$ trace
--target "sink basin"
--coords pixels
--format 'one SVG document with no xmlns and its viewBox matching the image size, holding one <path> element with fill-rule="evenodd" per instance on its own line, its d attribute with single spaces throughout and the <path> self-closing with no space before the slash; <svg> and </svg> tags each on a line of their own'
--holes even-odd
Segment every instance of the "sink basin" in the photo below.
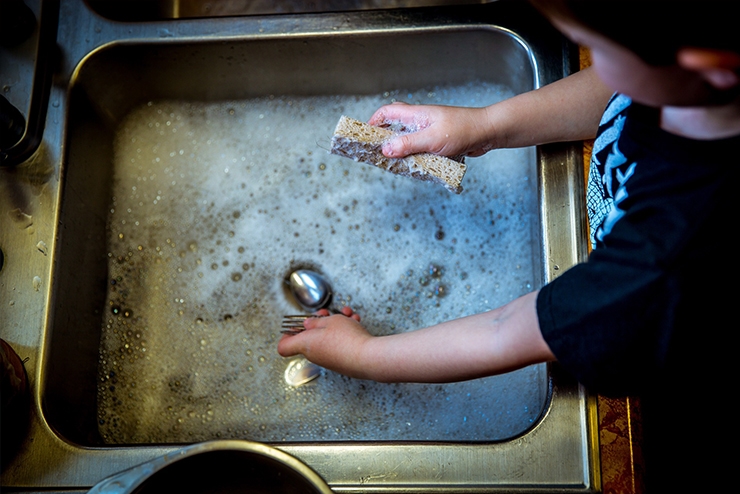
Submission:
<svg viewBox="0 0 740 494">
<path fill-rule="evenodd" d="M 569 72 L 566 42 L 525 6 L 503 2 L 483 6 L 125 24 L 98 18 L 81 5 L 65 13 L 89 28 L 78 32 L 63 14 L 60 30 L 70 84 L 52 95 L 50 140 L 63 150 L 53 226 L 54 236 L 40 354 L 29 366 L 37 371 L 38 435 L 76 466 L 73 472 L 36 477 L 22 453 L 2 480 L 18 487 L 90 486 L 103 477 L 184 444 L 215 439 L 245 439 L 273 444 L 307 462 L 337 490 L 366 491 L 396 489 L 529 489 L 532 485 L 586 491 L 599 488 L 593 453 L 593 405 L 582 389 L 554 366 L 537 365 L 496 377 L 446 385 L 386 384 L 350 379 L 326 370 L 310 382 L 294 387 L 284 376 L 300 359 L 282 359 L 275 351 L 282 315 L 302 312 L 284 285 L 287 274 L 300 267 L 321 272 L 334 287 L 333 307 L 353 306 L 373 334 L 397 333 L 494 308 L 539 286 L 583 255 L 577 147 L 567 145 L 496 151 L 469 161 L 462 195 L 328 154 L 329 138 L 341 114 L 366 121 L 377 107 L 394 101 L 481 106 L 536 88 Z M 526 474 L 521 469 L 540 458 L 550 458 Z M 569 470 L 553 458 L 569 457 Z"/>
<path fill-rule="evenodd" d="M 47 377 L 49 421 L 73 440 L 85 443 L 98 432 L 103 443 L 156 443 L 245 437 L 259 441 L 403 440 L 488 441 L 512 438 L 534 425 L 549 396 L 544 364 L 484 380 L 444 385 L 384 384 L 347 379 L 330 372 L 301 389 L 286 385 L 283 375 L 288 363 L 275 353 L 282 314 L 300 312 L 283 288 L 286 275 L 297 267 L 313 267 L 333 282 L 336 306 L 352 303 L 372 332 L 383 334 L 405 331 L 495 308 L 541 283 L 535 152 L 529 149 L 496 152 L 469 162 L 465 193 L 458 196 L 430 184 L 405 179 L 327 153 L 326 144 L 341 113 L 367 119 L 381 104 L 397 101 L 480 106 L 532 88 L 535 80 L 526 53 L 510 35 L 492 30 L 470 29 L 450 31 L 389 32 L 363 36 L 307 37 L 303 39 L 172 44 L 137 43 L 107 47 L 91 56 L 79 69 L 70 102 L 69 154 L 62 208 L 56 296 Z M 85 405 L 85 413 L 69 413 L 73 400 Z M 502 62 L 519 70 L 501 70 Z M 96 194 L 78 194 L 97 187 Z"/>
</svg>

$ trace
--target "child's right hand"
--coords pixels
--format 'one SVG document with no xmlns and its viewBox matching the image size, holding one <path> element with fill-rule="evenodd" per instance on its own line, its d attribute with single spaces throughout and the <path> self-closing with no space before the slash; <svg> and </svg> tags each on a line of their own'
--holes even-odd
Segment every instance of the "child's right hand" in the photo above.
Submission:
<svg viewBox="0 0 740 494">
<path fill-rule="evenodd" d="M 399 123 L 414 131 L 391 139 L 383 147 L 383 155 L 392 158 L 401 158 L 411 154 L 425 152 L 450 157 L 462 155 L 471 156 L 479 156 L 497 147 L 493 133 L 488 120 L 488 109 L 430 105 L 414 105 L 398 102 L 379 108 L 367 123 L 376 126 L 387 126 Z"/>
</svg>

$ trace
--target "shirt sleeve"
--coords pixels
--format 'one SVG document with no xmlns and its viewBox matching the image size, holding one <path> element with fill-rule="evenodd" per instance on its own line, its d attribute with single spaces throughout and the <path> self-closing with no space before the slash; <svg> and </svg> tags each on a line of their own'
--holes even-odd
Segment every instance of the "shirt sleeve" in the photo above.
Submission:
<svg viewBox="0 0 740 494">
<path fill-rule="evenodd" d="M 670 337 L 670 324 L 662 318 L 672 296 L 666 279 L 661 273 L 599 260 L 576 266 L 543 288 L 538 296 L 537 309 L 541 331 L 550 348 L 561 364 L 589 389 L 609 394 L 638 392 L 648 376 L 655 374 L 665 356 L 665 348 L 661 343 Z"/>
</svg>

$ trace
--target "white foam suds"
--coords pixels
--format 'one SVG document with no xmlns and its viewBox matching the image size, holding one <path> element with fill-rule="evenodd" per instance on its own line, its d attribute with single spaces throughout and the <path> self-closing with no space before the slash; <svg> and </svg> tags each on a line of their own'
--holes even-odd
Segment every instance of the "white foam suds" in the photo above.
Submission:
<svg viewBox="0 0 740 494">
<path fill-rule="evenodd" d="M 329 372 L 298 388 L 287 385 L 283 374 L 290 361 L 276 353 L 282 315 L 299 312 L 281 284 L 291 269 L 306 267 L 322 272 L 335 288 L 335 305 L 348 304 L 362 314 L 365 325 L 375 334 L 402 332 L 497 307 L 539 286 L 539 246 L 534 235 L 538 219 L 534 149 L 503 150 L 470 160 L 460 196 L 435 185 L 399 176 L 328 153 L 328 143 L 340 114 L 366 120 L 380 106 L 394 100 L 479 107 L 511 95 L 499 87 L 483 83 L 370 96 L 294 97 L 282 96 L 218 103 L 154 101 L 135 109 L 121 124 L 115 147 L 115 185 L 108 221 L 110 281 L 100 349 L 99 430 L 108 443 L 191 442 L 220 438 L 241 438 L 264 441 L 399 440 L 499 440 L 523 432 L 536 420 L 547 398 L 545 366 L 535 366 L 499 377 L 449 385 L 381 384 L 351 379 Z"/>
</svg>

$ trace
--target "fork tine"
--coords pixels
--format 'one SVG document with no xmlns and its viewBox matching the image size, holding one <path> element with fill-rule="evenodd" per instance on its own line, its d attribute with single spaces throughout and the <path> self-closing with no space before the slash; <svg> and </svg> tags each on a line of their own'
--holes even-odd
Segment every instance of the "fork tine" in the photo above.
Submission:
<svg viewBox="0 0 740 494">
<path fill-rule="evenodd" d="M 283 317 L 282 325 L 291 325 L 300 324 L 302 327 L 303 321 L 309 318 L 316 318 L 324 316 L 306 315 L 287 315 Z"/>
<path fill-rule="evenodd" d="M 302 332 L 301 330 L 294 330 L 286 329 L 282 329 L 280 332 L 280 333 L 290 335 L 296 335 Z"/>
<path fill-rule="evenodd" d="M 294 315 L 285 315 L 284 314 L 283 319 L 299 319 L 316 318 L 329 317 L 327 316 L 312 314 L 296 314 Z"/>
</svg>

